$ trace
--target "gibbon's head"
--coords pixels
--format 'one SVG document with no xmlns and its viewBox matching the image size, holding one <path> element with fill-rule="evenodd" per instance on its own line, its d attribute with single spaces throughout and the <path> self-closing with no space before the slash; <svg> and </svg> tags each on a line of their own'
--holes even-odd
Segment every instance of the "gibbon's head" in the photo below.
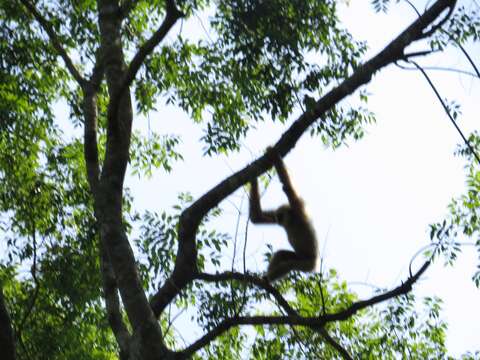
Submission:
<svg viewBox="0 0 480 360">
<path fill-rule="evenodd" d="M 275 218 L 278 224 L 285 225 L 286 225 L 291 222 L 293 216 L 291 208 L 289 205 L 281 205 L 275 212 Z"/>
</svg>

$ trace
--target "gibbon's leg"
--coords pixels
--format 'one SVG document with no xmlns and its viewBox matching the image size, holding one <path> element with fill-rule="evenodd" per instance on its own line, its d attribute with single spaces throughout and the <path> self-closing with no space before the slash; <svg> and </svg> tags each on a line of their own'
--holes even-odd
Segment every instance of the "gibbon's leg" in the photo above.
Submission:
<svg viewBox="0 0 480 360">
<path fill-rule="evenodd" d="M 292 270 L 297 270 L 305 272 L 314 271 L 316 264 L 316 257 L 303 257 L 299 256 L 296 252 L 285 250 L 280 250 L 274 253 L 269 264 L 268 270 L 266 275 L 268 280 L 272 282 L 281 278 L 285 276 Z"/>
<path fill-rule="evenodd" d="M 275 211 L 262 211 L 260 201 L 257 178 L 251 181 L 250 186 L 249 210 L 250 214 L 250 220 L 255 224 L 268 223 L 272 224 L 276 223 Z"/>
<path fill-rule="evenodd" d="M 291 269 L 289 265 L 293 261 L 297 260 L 298 256 L 295 252 L 286 250 L 280 250 L 275 252 L 272 257 L 269 264 L 266 277 L 271 282 L 279 279 L 285 276 Z"/>
</svg>

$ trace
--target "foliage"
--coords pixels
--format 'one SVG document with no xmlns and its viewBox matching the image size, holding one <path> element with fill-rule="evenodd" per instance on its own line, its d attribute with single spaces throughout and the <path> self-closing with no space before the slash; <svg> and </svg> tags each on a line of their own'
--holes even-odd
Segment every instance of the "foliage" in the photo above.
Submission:
<svg viewBox="0 0 480 360">
<path fill-rule="evenodd" d="M 243 316 L 272 315 L 272 291 L 238 279 L 208 283 L 193 279 L 183 287 L 169 279 L 186 247 L 180 222 L 190 220 L 184 211 L 198 205 L 190 194 L 180 194 L 178 203 L 171 212 L 161 209 L 139 212 L 123 182 L 124 169 L 141 178 L 152 176 L 157 171 L 171 172 L 175 162 L 183 159 L 178 146 L 184 139 L 172 134 L 136 131 L 128 133 L 129 123 L 114 123 L 133 108 L 115 117 L 111 105 L 118 94 L 116 72 L 135 60 L 169 11 L 169 1 L 120 1 L 120 6 L 99 15 L 100 0 L 59 1 L 0 0 L 0 211 L 0 230 L 6 255 L 1 259 L 0 282 L 13 323 L 19 359 L 112 359 L 124 351 L 114 321 L 124 323 L 131 347 L 150 329 L 147 319 L 135 320 L 128 294 L 147 303 L 144 294 L 154 297 L 160 283 L 167 289 L 181 286 L 180 296 L 168 303 L 169 311 L 159 314 L 163 338 L 151 342 L 182 350 L 181 335 L 174 331 L 172 311 L 184 312 L 202 332 L 212 331 L 223 322 Z M 200 1 L 185 0 L 176 2 L 185 22 L 209 16 L 205 37 L 174 28 L 164 42 L 148 55 L 122 96 L 133 96 L 134 116 L 139 118 L 172 103 L 184 110 L 203 131 L 204 152 L 210 156 L 239 149 L 244 136 L 261 121 L 270 120 L 284 124 L 296 113 L 315 114 L 318 99 L 359 69 L 367 46 L 355 40 L 339 22 L 336 1 L 271 0 Z M 377 309 L 364 310 L 342 322 L 327 323 L 325 330 L 351 353 L 366 359 L 445 357 L 445 324 L 440 318 L 440 302 L 433 298 L 424 299 L 424 309 L 418 310 L 412 295 L 404 295 Z M 233 327 L 193 354 L 193 358 L 236 359 L 245 355 L 256 359 L 313 358 L 337 359 L 338 351 L 318 328 L 258 325 L 250 328 Z M 292 308 L 306 318 L 343 310 L 359 299 L 332 271 L 308 277 L 293 273 L 278 285 Z M 352 106 L 333 104 L 309 130 L 333 149 L 362 137 L 366 125 L 375 122 L 375 116 L 367 108 L 367 92 L 362 90 Z M 228 269 L 225 254 L 231 247 L 232 237 L 214 229 L 223 212 L 215 205 L 224 198 L 219 198 L 197 224 L 193 224 L 194 263 L 189 258 L 192 276 Z M 469 170 L 467 195 L 451 204 L 451 220 L 432 226 L 432 235 L 442 243 L 440 249 L 447 252 L 448 238 L 461 233 L 476 237 L 479 226 L 477 213 L 480 176 L 473 165 Z M 479 39 L 478 13 L 470 14 L 465 9 L 457 12 L 447 25 L 455 41 L 441 33 L 430 42 L 434 49 Z M 99 179 L 86 178 L 92 162 L 83 128 L 95 127 Z M 120 37 L 106 40 L 103 21 L 112 20 Z M 145 293 L 139 295 L 121 281 L 136 281 L 138 270 Z M 118 299 L 118 289 L 122 295 L 118 319 L 105 309 Z M 105 279 L 110 260 L 118 277 L 110 285 Z M 88 99 L 93 99 L 95 120 L 87 118 Z M 374 1 L 374 9 L 385 11 L 388 1 Z M 130 265 L 135 269 L 123 277 L 117 273 Z M 453 239 L 449 258 L 453 259 L 458 250 Z M 120 52 L 106 51 L 108 46 L 122 46 Z M 68 117 L 63 119 L 59 108 L 68 107 Z M 473 134 L 469 141 L 478 146 L 480 138 Z M 105 59 L 118 53 L 123 54 L 109 63 Z M 102 246 L 108 247 L 107 256 L 100 255 Z M 117 165 L 121 173 L 107 173 Z M 132 251 L 128 236 L 135 240 Z M 456 103 L 449 106 L 459 114 Z M 286 310 L 279 307 L 273 316 Z M 458 152 L 470 156 L 465 148 Z M 480 272 L 474 275 L 478 285 Z"/>
<path fill-rule="evenodd" d="M 465 167 L 466 171 L 466 193 L 457 198 L 452 200 L 448 207 L 449 211 L 449 216 L 441 222 L 431 225 L 431 239 L 439 244 L 436 248 L 436 253 L 442 253 L 449 264 L 453 264 L 457 258 L 462 249 L 462 245 L 470 244 L 462 240 L 464 239 L 473 239 L 473 244 L 478 254 L 478 260 L 477 268 L 472 277 L 472 279 L 477 287 L 480 287 L 480 222 L 478 213 L 480 204 L 480 172 L 478 169 L 478 165 L 470 149 L 465 145 L 458 147 L 457 154 L 466 157 L 469 164 Z M 480 146 L 480 137 L 478 133 L 474 131 L 468 139 L 474 150 L 478 153 Z"/>
</svg>

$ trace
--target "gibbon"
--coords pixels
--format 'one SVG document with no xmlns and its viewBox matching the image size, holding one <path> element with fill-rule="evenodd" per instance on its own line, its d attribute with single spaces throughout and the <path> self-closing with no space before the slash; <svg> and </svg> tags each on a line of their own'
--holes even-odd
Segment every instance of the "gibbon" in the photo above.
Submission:
<svg viewBox="0 0 480 360">
<path fill-rule="evenodd" d="M 295 251 L 284 250 L 280 250 L 274 253 L 270 261 L 267 272 L 266 277 L 269 281 L 274 281 L 283 277 L 292 270 L 297 270 L 307 272 L 315 270 L 318 262 L 318 243 L 314 229 L 310 220 L 305 210 L 303 201 L 294 190 L 285 166 L 280 156 L 273 151 L 272 148 L 267 148 L 267 154 L 274 159 L 274 165 L 289 203 L 281 206 L 278 209 L 270 211 L 262 211 L 260 201 L 257 178 L 251 180 L 250 195 L 250 220 L 255 224 L 279 224 L 284 228 L 287 234 L 288 240 Z"/>
</svg>

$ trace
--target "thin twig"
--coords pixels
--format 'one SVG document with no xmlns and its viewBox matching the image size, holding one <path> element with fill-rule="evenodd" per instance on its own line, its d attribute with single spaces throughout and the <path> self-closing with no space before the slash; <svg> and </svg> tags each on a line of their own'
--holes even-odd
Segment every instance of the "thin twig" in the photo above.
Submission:
<svg viewBox="0 0 480 360">
<path fill-rule="evenodd" d="M 444 110 L 451 122 L 454 126 L 473 155 L 476 159 L 480 165 L 480 158 L 477 154 L 475 150 L 463 133 L 457 124 L 450 112 L 447 106 L 441 97 L 437 89 L 423 68 L 413 61 L 409 61 L 419 70 L 420 70 L 423 75 L 434 92 L 437 98 L 441 104 Z"/>
<path fill-rule="evenodd" d="M 480 79 L 480 76 L 471 72 L 465 70 L 452 68 L 436 66 L 423 66 L 424 70 L 442 71 L 458 73 L 458 74 L 465 75 L 473 77 L 478 78 Z M 418 71 L 418 69 L 414 67 L 407 67 L 397 63 L 396 65 L 400 68 L 404 70 Z"/>
</svg>

